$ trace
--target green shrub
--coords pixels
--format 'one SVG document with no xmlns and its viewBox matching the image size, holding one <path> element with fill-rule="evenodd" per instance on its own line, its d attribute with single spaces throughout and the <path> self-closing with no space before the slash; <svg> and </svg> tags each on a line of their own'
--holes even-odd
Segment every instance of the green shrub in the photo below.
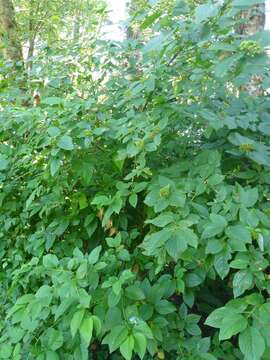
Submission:
<svg viewBox="0 0 270 360">
<path fill-rule="evenodd" d="M 76 94 L 76 86 L 68 81 L 68 73 L 58 64 L 60 86 L 48 85 L 41 89 L 41 104 L 37 108 L 10 103 L 6 92 L 2 92 L 0 144 L 0 194 L 1 318 L 0 359 L 74 360 L 93 359 L 179 359 L 183 360 L 242 359 L 252 360 L 269 359 L 270 304 L 269 300 L 270 212 L 270 170 L 269 123 L 270 103 L 267 91 L 269 84 L 269 60 L 265 53 L 257 51 L 248 57 L 238 34 L 232 30 L 236 24 L 235 16 L 242 8 L 232 4 L 203 4 L 194 9 L 183 1 L 178 1 L 168 17 L 159 10 L 158 14 L 138 14 L 143 28 L 160 34 L 153 35 L 147 43 L 131 40 L 119 50 L 97 48 L 108 59 L 113 55 L 118 63 L 118 70 L 111 62 L 94 59 L 107 80 L 90 89 L 83 83 L 89 99 L 81 99 Z M 260 79 L 261 96 L 253 96 L 244 90 L 255 70 Z M 138 52 L 136 68 L 122 66 L 132 51 Z M 269 40 L 269 32 L 256 33 L 256 43 L 263 48 Z"/>
</svg>

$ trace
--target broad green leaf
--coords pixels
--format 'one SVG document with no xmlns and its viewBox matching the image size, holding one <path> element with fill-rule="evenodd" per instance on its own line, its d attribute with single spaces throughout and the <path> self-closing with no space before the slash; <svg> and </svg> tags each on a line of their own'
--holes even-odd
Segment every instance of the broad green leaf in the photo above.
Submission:
<svg viewBox="0 0 270 360">
<path fill-rule="evenodd" d="M 178 259 L 181 254 L 187 249 L 187 242 L 186 238 L 180 229 L 172 231 L 171 232 L 169 239 L 166 242 L 165 246 L 166 250 L 170 256 L 174 258 L 174 259 Z"/>
<path fill-rule="evenodd" d="M 108 344 L 110 350 L 110 354 L 111 353 L 117 349 L 118 349 L 121 344 L 127 339 L 128 335 L 128 331 L 126 327 L 122 325 L 119 325 L 112 328 L 110 333 L 103 339 L 102 344 Z"/>
<path fill-rule="evenodd" d="M 140 289 L 138 285 L 130 285 L 130 286 L 126 288 L 125 293 L 127 297 L 133 300 L 141 300 L 145 299 L 145 297 L 144 292 Z"/>
<path fill-rule="evenodd" d="M 222 78 L 226 76 L 229 71 L 233 70 L 233 68 L 241 58 L 243 56 L 240 54 L 234 54 L 236 55 L 229 56 L 224 59 L 221 61 L 216 65 L 214 70 L 217 77 Z"/>
<path fill-rule="evenodd" d="M 227 236 L 240 242 L 249 243 L 251 243 L 252 240 L 251 235 L 249 231 L 245 226 L 241 225 L 233 225 L 235 226 L 231 226 L 227 227 L 226 232 Z"/>
<path fill-rule="evenodd" d="M 226 316 L 223 318 L 220 329 L 219 338 L 220 340 L 224 340 L 229 339 L 234 335 L 238 334 L 238 333 L 243 331 L 247 327 L 248 323 L 246 319 L 243 315 L 228 311 Z"/>
<path fill-rule="evenodd" d="M 71 320 L 70 326 L 71 332 L 72 337 L 74 337 L 79 329 L 83 319 L 85 313 L 85 309 L 83 309 L 75 312 Z"/>
<path fill-rule="evenodd" d="M 60 360 L 58 353 L 54 351 L 48 350 L 50 351 L 46 351 L 46 360 Z"/>
<path fill-rule="evenodd" d="M 48 97 L 43 99 L 42 102 L 43 103 L 49 105 L 58 105 L 63 103 L 63 98 L 61 97 L 51 96 L 53 97 Z"/>
<path fill-rule="evenodd" d="M 216 4 L 210 3 L 205 4 L 200 5 L 196 8 L 195 15 L 195 21 L 196 23 L 200 23 L 207 20 L 211 17 L 216 16 L 218 12 L 218 7 Z"/>
<path fill-rule="evenodd" d="M 134 351 L 139 355 L 140 359 L 143 359 L 146 351 L 147 343 L 146 337 L 141 333 L 137 332 L 133 334 L 134 340 L 135 341 L 134 346 Z"/>
<path fill-rule="evenodd" d="M 132 354 L 132 352 L 134 348 L 134 339 L 133 335 L 129 335 L 125 341 L 120 345 L 120 352 L 124 358 L 125 359 L 127 360 L 131 360 Z"/>
<path fill-rule="evenodd" d="M 231 255 L 229 251 L 223 250 L 223 251 L 215 255 L 214 262 L 214 267 L 221 279 L 224 279 L 228 274 L 230 270 L 230 267 L 228 262 L 231 258 Z"/>
<path fill-rule="evenodd" d="M 53 137 L 58 137 L 56 136 L 60 135 L 61 132 L 59 128 L 57 127 L 51 126 L 53 127 L 49 127 L 47 131 L 50 136 Z"/>
<path fill-rule="evenodd" d="M 222 326 L 222 322 L 223 320 L 226 316 L 228 312 L 228 310 L 224 307 L 223 307 L 215 310 L 208 316 L 205 322 L 206 325 L 216 328 L 220 328 Z"/>
<path fill-rule="evenodd" d="M 158 248 L 165 244 L 165 243 L 171 236 L 171 232 L 167 229 L 165 228 L 160 231 L 151 234 L 146 236 L 142 244 L 143 249 L 144 249 L 146 254 L 150 256 L 154 254 Z M 172 242 L 172 247 L 173 249 L 174 245 Z"/>
<path fill-rule="evenodd" d="M 239 193 L 240 197 L 240 201 L 241 205 L 248 208 L 249 207 L 253 207 L 256 203 L 258 199 L 258 188 L 248 189 L 247 190 L 241 187 Z"/>
<path fill-rule="evenodd" d="M 53 158 L 50 164 L 50 171 L 52 176 L 55 176 L 58 171 L 60 167 L 61 162 L 60 159 L 58 159 L 54 158 L 54 160 Z"/>
<path fill-rule="evenodd" d="M 241 332 L 239 336 L 239 346 L 241 351 L 244 355 L 246 360 L 260 360 L 265 350 L 265 343 L 264 339 L 257 328 L 253 327 L 248 327 L 245 331 Z"/>
<path fill-rule="evenodd" d="M 161 13 L 158 11 L 156 12 L 155 12 L 147 17 L 145 19 L 141 25 L 141 29 L 143 30 L 149 27 L 150 26 L 160 17 Z"/>
<path fill-rule="evenodd" d="M 84 318 L 81 323 L 79 329 L 82 340 L 83 339 L 87 346 L 89 346 L 92 337 L 93 327 L 93 320 L 91 316 L 88 316 Z"/>
<path fill-rule="evenodd" d="M 185 283 L 187 287 L 195 287 L 199 285 L 203 282 L 204 279 L 198 275 L 194 272 L 192 273 L 188 273 L 185 277 Z"/>
<path fill-rule="evenodd" d="M 0 156 L 0 171 L 6 170 L 7 169 L 9 164 L 9 160 L 2 156 Z"/>
<path fill-rule="evenodd" d="M 270 136 L 270 124 L 268 123 L 264 123 L 266 122 L 259 124 L 258 129 L 264 134 L 268 136 Z"/>
<path fill-rule="evenodd" d="M 11 344 L 5 343 L 7 344 L 0 344 L 0 358 L 3 359 L 10 359 L 11 357 L 12 352 L 12 348 Z"/>
<path fill-rule="evenodd" d="M 202 235 L 204 238 L 208 238 L 213 237 L 223 232 L 223 231 L 227 225 L 227 221 L 223 216 L 216 214 L 212 213 L 211 215 L 210 213 L 210 222 L 207 224 L 206 225 L 202 234 Z"/>
<path fill-rule="evenodd" d="M 96 316 L 94 315 L 91 317 L 93 321 L 93 326 L 97 336 L 101 333 L 102 327 L 102 325 L 100 319 Z"/>
<path fill-rule="evenodd" d="M 164 227 L 170 223 L 174 221 L 175 217 L 175 215 L 171 212 L 163 212 L 153 219 L 149 219 L 145 222 L 148 224 L 149 223 L 161 228 Z"/>
<path fill-rule="evenodd" d="M 221 240 L 217 239 L 210 239 L 207 241 L 206 250 L 206 254 L 214 254 L 218 253 L 223 249 L 224 245 L 224 244 Z"/>
<path fill-rule="evenodd" d="M 89 254 L 88 259 L 89 264 L 93 265 L 98 261 L 102 248 L 103 247 L 99 246 L 97 247 Z"/>
<path fill-rule="evenodd" d="M 130 205 L 134 208 L 136 208 L 138 200 L 138 197 L 136 193 L 134 193 L 129 197 L 129 201 Z"/>
<path fill-rule="evenodd" d="M 64 341 L 62 333 L 58 330 L 56 330 L 52 328 L 50 328 L 47 333 L 48 339 L 48 345 L 49 349 L 54 351 L 58 349 L 63 345 L 63 341 Z"/>
<path fill-rule="evenodd" d="M 45 268 L 56 268 L 58 266 L 59 262 L 59 261 L 56 255 L 52 254 L 48 254 L 43 257 L 43 264 Z"/>
<path fill-rule="evenodd" d="M 175 306 L 170 302 L 166 300 L 161 300 L 155 304 L 155 306 L 156 310 L 159 314 L 164 315 L 171 313 L 175 311 Z"/>
<path fill-rule="evenodd" d="M 240 296 L 247 290 L 252 286 L 253 282 L 253 277 L 251 272 L 250 271 L 242 270 L 240 271 L 239 271 L 234 275 L 233 282 L 233 287 L 234 297 L 238 297 Z"/>
<path fill-rule="evenodd" d="M 74 149 L 74 147 L 72 139 L 69 135 L 65 135 L 63 136 L 59 139 L 57 145 L 58 143 L 58 147 L 65 150 L 70 151 Z"/>
</svg>

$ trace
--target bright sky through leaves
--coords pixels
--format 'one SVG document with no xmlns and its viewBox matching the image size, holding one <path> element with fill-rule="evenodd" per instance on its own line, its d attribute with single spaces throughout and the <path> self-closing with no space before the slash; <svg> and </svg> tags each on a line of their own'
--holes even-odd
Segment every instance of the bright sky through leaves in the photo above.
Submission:
<svg viewBox="0 0 270 360">
<path fill-rule="evenodd" d="M 105 37 L 112 40 L 122 40 L 124 36 L 123 26 L 121 26 L 121 22 L 122 23 L 126 20 L 127 16 L 126 8 L 127 0 L 108 0 L 109 7 L 110 11 L 110 21 L 113 23 L 104 27 L 104 32 L 105 30 L 106 35 Z"/>
<path fill-rule="evenodd" d="M 110 19 L 112 23 L 112 24 L 105 27 L 104 26 L 104 30 L 106 33 L 106 38 L 114 40 L 122 40 L 124 36 L 123 26 L 121 29 L 121 23 L 126 20 L 127 14 L 126 10 L 127 0 L 108 0 L 109 7 L 111 11 L 110 14 Z M 266 29 L 270 29 L 270 0 L 266 0 Z"/>
</svg>

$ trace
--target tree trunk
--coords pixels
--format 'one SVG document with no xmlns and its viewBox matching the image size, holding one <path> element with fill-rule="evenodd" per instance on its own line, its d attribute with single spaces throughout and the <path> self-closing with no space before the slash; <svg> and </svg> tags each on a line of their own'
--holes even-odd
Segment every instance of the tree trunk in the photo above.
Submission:
<svg viewBox="0 0 270 360">
<path fill-rule="evenodd" d="M 7 60 L 18 61 L 23 60 L 22 54 L 22 50 L 20 42 L 18 37 L 17 26 L 15 19 L 15 14 L 13 5 L 11 0 L 0 0 L 0 36 L 1 40 L 4 44 L 3 52 L 4 56 Z"/>
<path fill-rule="evenodd" d="M 238 32 L 245 37 L 253 35 L 258 32 L 264 30 L 265 26 L 265 9 L 266 11 L 265 3 L 253 6 L 248 10 L 241 13 L 241 19 L 244 19 L 243 24 L 240 25 Z M 260 96 L 264 94 L 264 91 L 261 85 L 260 86 L 262 80 L 260 76 L 254 74 L 251 78 L 249 84 L 244 86 L 243 89 L 253 96 Z"/>
<path fill-rule="evenodd" d="M 261 3 L 263 4 L 256 5 L 252 7 L 248 10 L 241 13 L 241 17 L 244 21 L 244 22 L 241 26 L 240 24 L 239 32 L 240 34 L 245 35 L 252 35 L 259 31 L 260 31 L 264 30 L 265 24 L 265 3 Z"/>
<path fill-rule="evenodd" d="M 33 65 L 33 61 L 32 59 L 34 55 L 35 43 L 35 36 L 34 36 L 30 39 L 29 44 L 29 45 L 27 57 L 27 66 L 28 70 L 31 70 Z"/>
</svg>

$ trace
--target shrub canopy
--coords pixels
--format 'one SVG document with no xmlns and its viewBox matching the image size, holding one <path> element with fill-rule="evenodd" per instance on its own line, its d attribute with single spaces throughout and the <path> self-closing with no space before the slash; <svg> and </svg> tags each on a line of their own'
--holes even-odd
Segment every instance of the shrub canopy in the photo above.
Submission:
<svg viewBox="0 0 270 360">
<path fill-rule="evenodd" d="M 196 5 L 189 0 L 153 2 L 151 6 L 140 6 L 133 14 L 132 25 L 140 35 L 118 44 L 96 39 L 80 52 L 76 46 L 62 44 L 41 48 L 34 60 L 33 68 L 25 85 L 25 74 L 7 64 L 1 68 L 0 191 L 1 320 L 0 359 L 74 360 L 101 359 L 178 359 L 185 360 L 244 359 L 249 360 L 270 359 L 270 292 L 269 271 L 270 249 L 270 143 L 269 58 L 265 49 L 270 41 L 269 32 L 263 31 L 243 38 L 236 30 L 243 18 L 239 14 L 260 1 L 241 0 L 209 2 Z M 25 100 L 38 86 L 41 102 L 36 106 L 26 105 Z"/>
</svg>

